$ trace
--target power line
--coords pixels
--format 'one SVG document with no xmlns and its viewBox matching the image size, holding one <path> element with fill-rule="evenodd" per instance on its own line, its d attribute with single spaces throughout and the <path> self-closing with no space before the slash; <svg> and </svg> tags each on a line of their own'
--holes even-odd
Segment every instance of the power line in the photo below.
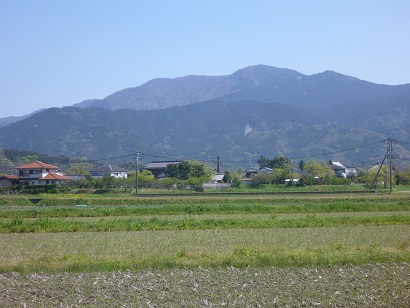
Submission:
<svg viewBox="0 0 410 308">
<path fill-rule="evenodd" d="M 325 152 L 311 155 L 294 157 L 291 157 L 288 159 L 293 160 L 306 159 L 340 153 L 346 152 L 363 148 L 382 143 L 386 141 L 386 139 L 383 140 L 358 146 L 334 151 Z M 179 157 L 178 159 L 174 156 L 175 157 L 157 155 L 148 153 L 144 153 L 140 152 L 139 155 L 142 155 L 139 157 L 145 156 L 176 161 L 176 160 L 197 160 L 203 163 L 215 163 L 217 159 L 210 159 L 206 160 L 190 158 L 188 159 L 184 159 L 183 157 Z M 78 160 L 74 162 L 93 162 L 104 161 L 125 158 L 137 155 L 135 153 L 121 156 L 105 158 L 96 159 L 88 160 Z M 221 160 L 221 164 L 232 163 L 254 163 L 258 162 L 252 159 L 246 160 Z M 410 144 L 410 142 L 396 141 L 398 143 Z M 401 160 L 407 160 L 405 157 Z"/>
<path fill-rule="evenodd" d="M 332 154 L 341 153 L 353 150 L 355 150 L 369 146 L 381 143 L 386 141 L 386 139 L 372 143 L 354 147 L 340 150 L 336 151 L 327 152 L 313 155 L 302 157 L 298 157 L 288 158 L 292 160 L 301 159 L 305 159 L 319 156 L 323 156 Z"/>
<path fill-rule="evenodd" d="M 91 162 L 104 161 L 117 159 L 129 157 L 136 155 L 134 154 L 130 154 L 128 155 L 120 156 L 116 157 L 106 158 L 97 159 L 87 160 L 79 160 L 73 162 Z"/>
<path fill-rule="evenodd" d="M 141 155 L 153 157 L 157 158 L 168 159 L 176 160 L 176 158 L 175 157 L 171 157 L 161 156 L 150 154 L 144 153 L 140 153 Z"/>
</svg>

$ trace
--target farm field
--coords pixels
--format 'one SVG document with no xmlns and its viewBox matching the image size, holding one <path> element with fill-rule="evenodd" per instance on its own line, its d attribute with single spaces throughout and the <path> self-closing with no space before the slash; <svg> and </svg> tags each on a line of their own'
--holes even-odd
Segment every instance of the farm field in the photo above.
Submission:
<svg viewBox="0 0 410 308">
<path fill-rule="evenodd" d="M 282 195 L 266 194 L 240 195 L 152 196 L 146 197 L 112 196 L 88 197 L 59 196 L 55 198 L 40 196 L 40 201 L 35 205 L 19 196 L 8 196 L 0 201 L 0 297 L 5 307 L 18 306 L 92 306 L 99 303 L 118 306 L 175 307 L 248 306 L 372 306 L 407 307 L 410 301 L 410 194 L 401 192 L 396 194 L 368 194 Z"/>
<path fill-rule="evenodd" d="M 227 267 L 211 269 L 206 268 L 157 270 L 95 272 L 89 273 L 32 273 L 28 274 L 14 273 L 0 274 L 0 295 L 3 307 L 94 307 L 98 306 L 125 307 L 302 307 L 409 307 L 409 263 L 389 263 L 389 264 L 337 265 L 322 267 L 280 268 L 271 267 L 265 268 L 243 268 Z"/>
</svg>

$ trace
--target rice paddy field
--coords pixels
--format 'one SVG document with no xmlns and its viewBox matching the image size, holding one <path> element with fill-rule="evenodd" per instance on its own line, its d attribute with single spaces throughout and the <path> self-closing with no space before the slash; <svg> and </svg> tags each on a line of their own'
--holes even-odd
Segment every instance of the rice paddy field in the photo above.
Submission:
<svg viewBox="0 0 410 308">
<path fill-rule="evenodd" d="M 401 191 L 390 194 L 371 193 L 279 194 L 209 194 L 163 196 L 151 195 L 105 195 L 95 196 L 79 195 L 36 196 L 35 200 L 21 196 L 2 196 L 0 200 L 0 307 L 84 307 L 107 306 L 132 307 L 345 307 L 410 307 L 410 192 Z"/>
</svg>

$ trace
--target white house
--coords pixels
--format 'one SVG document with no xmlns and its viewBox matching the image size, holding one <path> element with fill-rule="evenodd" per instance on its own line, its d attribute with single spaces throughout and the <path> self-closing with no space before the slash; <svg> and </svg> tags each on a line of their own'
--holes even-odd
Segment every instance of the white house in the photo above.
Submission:
<svg viewBox="0 0 410 308">
<path fill-rule="evenodd" d="M 345 178 L 347 177 L 346 169 L 347 169 L 340 161 L 336 161 L 330 160 L 329 163 L 334 171 L 336 177 L 340 177 Z"/>
<path fill-rule="evenodd" d="M 108 174 L 109 175 L 116 178 L 127 178 L 128 171 L 126 169 L 110 165 L 106 165 L 92 169 L 89 170 L 91 176 L 96 178 L 101 177 Z"/>
</svg>

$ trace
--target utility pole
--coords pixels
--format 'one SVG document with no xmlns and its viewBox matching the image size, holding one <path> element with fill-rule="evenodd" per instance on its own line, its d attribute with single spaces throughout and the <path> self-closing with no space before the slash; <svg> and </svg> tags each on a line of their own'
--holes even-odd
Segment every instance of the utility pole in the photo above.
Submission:
<svg viewBox="0 0 410 308">
<path fill-rule="evenodd" d="M 139 159 L 141 154 L 138 150 L 136 153 L 136 186 L 135 184 L 136 188 L 136 194 L 138 194 L 138 179 L 139 163 Z"/>
<path fill-rule="evenodd" d="M 392 175 L 393 167 L 393 158 L 394 160 L 393 151 L 393 144 L 395 141 L 394 139 L 388 138 L 387 140 L 389 143 L 389 153 L 388 157 L 389 159 L 389 163 L 390 181 L 390 188 L 389 193 L 392 193 L 393 179 Z"/>
<path fill-rule="evenodd" d="M 395 143 L 395 140 L 390 138 L 389 138 L 385 140 L 387 140 L 389 144 L 388 149 L 386 153 L 378 170 L 373 182 L 372 186 L 375 186 L 376 190 L 377 188 L 377 179 L 380 172 L 383 166 L 385 159 L 388 158 L 389 160 L 389 179 L 390 185 L 389 189 L 389 193 L 392 193 L 393 181 L 393 157 L 394 159 L 393 152 L 393 143 Z"/>
</svg>

